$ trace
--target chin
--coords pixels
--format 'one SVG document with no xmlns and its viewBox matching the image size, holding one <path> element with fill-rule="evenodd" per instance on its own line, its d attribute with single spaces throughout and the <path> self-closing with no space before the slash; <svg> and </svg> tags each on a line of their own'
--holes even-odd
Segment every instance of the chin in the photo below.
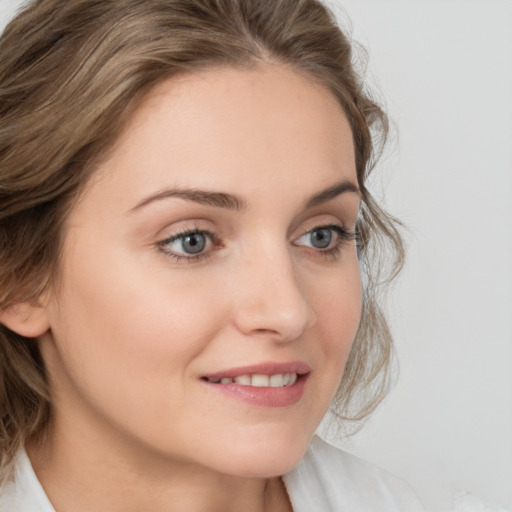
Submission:
<svg viewBox="0 0 512 512">
<path fill-rule="evenodd" d="M 247 478 L 269 478 L 283 475 L 289 472 L 300 462 L 306 451 L 313 435 L 300 434 L 275 436 L 271 431 L 266 436 L 255 439 L 248 439 L 242 444 L 241 440 L 235 441 L 224 451 L 221 472 Z"/>
</svg>

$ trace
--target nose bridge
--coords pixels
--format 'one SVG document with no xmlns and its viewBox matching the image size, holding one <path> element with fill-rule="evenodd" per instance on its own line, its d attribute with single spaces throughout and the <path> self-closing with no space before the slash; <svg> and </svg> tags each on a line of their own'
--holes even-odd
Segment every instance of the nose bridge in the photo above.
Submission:
<svg viewBox="0 0 512 512">
<path fill-rule="evenodd" d="M 258 248 L 251 251 L 241 263 L 238 278 L 237 304 L 235 306 L 235 321 L 239 329 L 246 334 L 266 334 L 279 341 L 290 341 L 299 337 L 304 331 L 315 323 L 316 315 L 300 282 L 298 273 L 288 246 L 284 240 L 280 243 L 259 240 Z"/>
</svg>

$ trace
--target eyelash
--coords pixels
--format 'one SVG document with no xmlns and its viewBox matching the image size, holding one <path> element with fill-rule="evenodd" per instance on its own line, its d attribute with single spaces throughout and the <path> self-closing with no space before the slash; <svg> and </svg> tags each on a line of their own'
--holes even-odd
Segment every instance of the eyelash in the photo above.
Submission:
<svg viewBox="0 0 512 512">
<path fill-rule="evenodd" d="M 221 240 L 212 232 L 208 230 L 196 228 L 185 229 L 158 243 L 159 248 L 167 256 L 171 258 L 175 261 L 196 262 L 210 257 L 211 250 L 209 251 L 202 252 L 196 255 L 177 254 L 167 249 L 166 246 L 177 240 L 184 238 L 187 236 L 196 235 L 198 234 L 203 235 L 210 240 L 214 247 L 214 250 L 222 247 Z"/>
<path fill-rule="evenodd" d="M 216 234 L 208 230 L 196 228 L 181 231 L 162 241 L 157 244 L 160 250 L 167 256 L 178 262 L 183 262 L 192 263 L 209 258 L 214 250 L 222 248 L 222 242 Z M 335 260 L 339 255 L 344 244 L 348 242 L 353 242 L 357 243 L 357 236 L 356 232 L 348 230 L 341 226 L 334 224 L 317 226 L 304 232 L 297 240 L 316 231 L 323 230 L 330 230 L 336 233 L 337 239 L 333 247 L 324 250 L 309 246 L 308 248 L 321 257 Z M 213 248 L 195 255 L 176 254 L 167 248 L 169 244 L 185 237 L 199 234 L 205 236 L 213 246 Z"/>
<path fill-rule="evenodd" d="M 317 226 L 304 232 L 299 239 L 306 235 L 317 231 L 326 229 L 335 232 L 337 236 L 334 246 L 328 249 L 323 250 L 318 248 L 308 247 L 311 250 L 319 257 L 335 260 L 340 254 L 343 246 L 347 243 L 353 242 L 357 244 L 357 235 L 355 231 L 350 231 L 339 225 L 335 224 L 331 224 L 327 225 L 323 225 Z"/>
</svg>

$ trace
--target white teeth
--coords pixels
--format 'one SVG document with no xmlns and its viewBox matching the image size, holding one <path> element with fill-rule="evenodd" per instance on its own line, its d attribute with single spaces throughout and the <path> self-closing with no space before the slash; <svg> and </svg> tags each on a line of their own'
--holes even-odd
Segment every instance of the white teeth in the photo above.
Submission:
<svg viewBox="0 0 512 512">
<path fill-rule="evenodd" d="M 251 384 L 251 377 L 248 375 L 244 375 L 242 376 L 236 377 L 234 380 L 235 383 L 242 385 L 250 386 Z"/>
<path fill-rule="evenodd" d="M 282 374 L 278 374 L 276 375 L 272 375 L 269 380 L 270 387 L 283 387 L 284 378 Z"/>
<path fill-rule="evenodd" d="M 253 375 L 251 378 L 251 385 L 254 387 L 269 387 L 269 377 L 265 375 Z"/>
<path fill-rule="evenodd" d="M 297 379 L 297 373 L 288 373 L 286 374 L 277 374 L 270 376 L 260 374 L 252 375 L 243 375 L 232 378 L 215 378 L 207 379 L 208 381 L 213 383 L 230 384 L 234 383 L 245 386 L 262 387 L 284 387 L 293 385 Z"/>
</svg>

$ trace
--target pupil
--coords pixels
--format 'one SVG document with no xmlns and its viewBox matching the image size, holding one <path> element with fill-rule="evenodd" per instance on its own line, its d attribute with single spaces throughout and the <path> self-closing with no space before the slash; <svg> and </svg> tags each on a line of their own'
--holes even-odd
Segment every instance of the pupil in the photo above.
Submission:
<svg viewBox="0 0 512 512">
<path fill-rule="evenodd" d="M 191 254 L 195 254 L 200 252 L 204 250 L 206 242 L 205 235 L 197 233 L 195 234 L 185 236 L 182 243 L 184 251 Z"/>
<path fill-rule="evenodd" d="M 330 245 L 332 238 L 332 234 L 331 230 L 327 229 L 321 229 L 313 231 L 312 236 L 312 243 L 313 247 L 321 249 L 325 249 Z"/>
</svg>

